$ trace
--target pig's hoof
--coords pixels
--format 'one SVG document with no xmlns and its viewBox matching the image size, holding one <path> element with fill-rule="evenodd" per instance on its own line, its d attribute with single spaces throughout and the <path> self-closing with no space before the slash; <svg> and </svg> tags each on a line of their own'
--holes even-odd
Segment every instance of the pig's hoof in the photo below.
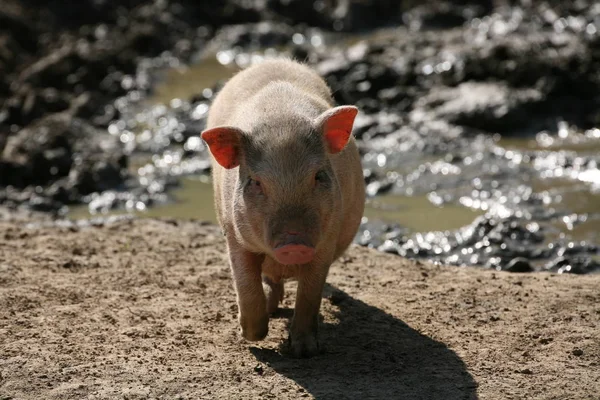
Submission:
<svg viewBox="0 0 600 400">
<path fill-rule="evenodd" d="M 268 323 L 269 319 L 267 315 L 264 316 L 257 319 L 251 319 L 240 317 L 241 334 L 246 340 L 251 341 L 258 341 L 262 340 L 267 336 L 268 332 Z"/>
<path fill-rule="evenodd" d="M 291 356 L 297 358 L 309 358 L 318 355 L 320 352 L 318 341 L 316 335 L 309 334 L 307 335 L 299 335 L 294 337 L 290 336 L 288 343 L 287 353 Z"/>
</svg>

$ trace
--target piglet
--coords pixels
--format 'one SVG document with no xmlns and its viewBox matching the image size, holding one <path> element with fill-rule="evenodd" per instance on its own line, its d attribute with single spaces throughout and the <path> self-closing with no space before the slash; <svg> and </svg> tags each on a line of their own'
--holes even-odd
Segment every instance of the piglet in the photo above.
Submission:
<svg viewBox="0 0 600 400">
<path fill-rule="evenodd" d="M 224 233 L 237 299 L 241 332 L 245 340 L 256 341 L 264 339 L 268 332 L 269 315 L 276 310 L 283 297 L 285 280 L 297 278 L 298 284 L 295 307 L 288 344 L 292 356 L 309 357 L 319 353 L 317 331 L 322 292 L 330 266 L 348 247 L 356 234 L 364 210 L 365 196 L 364 183 L 358 150 L 351 133 L 357 110 L 354 106 L 335 106 L 330 89 L 321 77 L 305 65 L 285 58 L 263 62 L 242 71 L 229 80 L 217 96 L 209 111 L 207 129 L 201 134 L 212 155 L 215 204 L 218 220 Z"/>
</svg>

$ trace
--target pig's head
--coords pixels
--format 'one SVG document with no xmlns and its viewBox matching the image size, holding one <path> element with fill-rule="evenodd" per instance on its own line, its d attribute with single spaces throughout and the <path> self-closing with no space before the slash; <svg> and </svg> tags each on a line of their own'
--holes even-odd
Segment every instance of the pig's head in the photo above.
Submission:
<svg viewBox="0 0 600 400">
<path fill-rule="evenodd" d="M 254 244 L 283 265 L 304 264 L 311 262 L 320 248 L 326 244 L 322 241 L 341 210 L 341 192 L 331 159 L 344 149 L 350 138 L 357 109 L 352 106 L 339 106 L 326 111 L 312 121 L 300 116 L 270 119 L 268 123 L 257 123 L 248 132 L 234 127 L 216 127 L 201 133 L 216 161 L 226 169 L 238 168 L 238 177 L 236 191 L 233 195 L 235 222 L 243 235 L 249 234 Z M 342 174 L 346 171 L 336 171 Z"/>
</svg>

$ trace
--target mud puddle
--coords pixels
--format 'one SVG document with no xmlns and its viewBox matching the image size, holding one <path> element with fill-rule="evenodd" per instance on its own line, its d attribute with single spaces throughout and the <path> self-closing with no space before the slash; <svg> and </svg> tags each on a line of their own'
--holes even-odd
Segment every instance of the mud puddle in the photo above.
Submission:
<svg viewBox="0 0 600 400">
<path fill-rule="evenodd" d="M 356 242 L 384 251 L 456 265 L 474 265 L 519 272 L 539 270 L 582 273 L 599 271 L 600 113 L 600 10 L 593 1 L 561 2 L 496 2 L 483 6 L 478 2 L 398 2 L 348 2 L 348 8 L 320 1 L 318 11 L 311 2 L 294 2 L 276 7 L 232 3 L 142 1 L 116 8 L 87 1 L 68 14 L 54 1 L 35 10 L 21 0 L 7 0 L 18 12 L 0 16 L 1 51 L 0 108 L 0 204 L 11 210 L 27 209 L 62 217 L 66 207 L 85 203 L 90 211 L 71 210 L 71 216 L 104 215 L 122 211 L 142 215 L 188 215 L 210 220 L 212 209 L 208 185 L 194 180 L 210 178 L 209 154 L 198 134 L 203 130 L 210 102 L 224 80 L 236 69 L 284 51 L 314 67 L 328 82 L 338 103 L 355 105 L 362 111 L 355 126 L 370 201 Z"/>
<path fill-rule="evenodd" d="M 119 195 L 115 193 L 97 197 L 91 200 L 89 205 L 71 207 L 67 217 L 75 219 L 87 218 L 93 215 L 117 215 L 131 213 L 138 216 L 157 217 L 192 218 L 216 222 L 213 205 L 212 190 L 206 168 L 199 174 L 182 169 L 184 153 L 203 148 L 193 133 L 181 146 L 169 143 L 163 156 L 132 156 L 131 175 L 136 176 L 152 175 L 162 168 L 167 176 L 183 176 L 169 194 L 152 207 L 142 201 L 128 200 L 121 206 L 116 205 Z M 205 58 L 196 65 L 181 66 L 161 72 L 161 81 L 153 88 L 152 95 L 134 107 L 140 112 L 133 112 L 129 122 L 119 124 L 133 128 L 121 134 L 123 141 L 135 141 L 139 145 L 144 143 L 146 138 L 156 139 L 160 132 L 168 131 L 170 125 L 174 131 L 178 123 L 170 122 L 178 118 L 172 114 L 181 109 L 189 111 L 192 119 L 205 117 L 209 103 L 201 101 L 211 99 L 214 93 L 213 89 L 240 69 L 233 55 L 219 54 Z M 426 195 L 405 196 L 390 194 L 368 198 L 365 210 L 365 221 L 372 220 L 379 224 L 392 224 L 400 222 L 407 232 L 420 232 L 434 230 L 455 230 L 471 222 L 480 212 L 451 203 L 440 207 L 429 201 Z M 361 37 L 357 36 L 345 40 L 350 43 L 358 42 Z M 255 53 L 254 58 L 263 58 L 265 54 Z M 204 151 L 200 157 L 204 163 L 207 155 Z M 200 103 L 193 106 L 187 102 L 197 102 L 201 99 Z M 378 36 L 389 34 L 383 29 Z M 397 171 L 387 170 L 388 173 L 397 174 Z M 420 161 L 428 159 L 423 156 Z"/>
<path fill-rule="evenodd" d="M 364 245 L 410 257 L 427 257 L 451 264 L 478 264 L 492 268 L 518 271 L 551 270 L 562 272 L 588 272 L 597 269 L 600 222 L 600 190 L 595 189 L 600 180 L 596 180 L 594 157 L 600 150 L 600 141 L 593 130 L 583 133 L 558 131 L 558 135 L 542 133 L 530 138 L 501 138 L 482 135 L 469 139 L 450 149 L 413 151 L 403 143 L 390 146 L 387 142 L 402 130 L 371 138 L 359 131 L 358 135 L 369 196 L 361 228 L 355 241 Z M 150 97 L 123 110 L 123 117 L 110 126 L 125 144 L 131 142 L 131 177 L 144 190 L 102 193 L 89 200 L 89 206 L 72 208 L 70 218 L 85 218 L 91 214 L 110 215 L 126 212 L 141 216 L 189 218 L 215 221 L 209 173 L 209 155 L 200 138 L 211 99 L 222 83 L 238 69 L 235 55 L 216 53 L 195 65 L 178 67 L 161 73 L 162 81 L 155 86 Z M 264 57 L 264 53 L 254 53 L 241 61 L 254 62 Z M 398 123 L 393 115 L 383 116 L 380 125 Z M 426 146 L 430 138 L 416 139 Z M 373 118 L 367 111 L 362 118 Z M 578 258 L 564 258 L 570 254 Z"/>
<path fill-rule="evenodd" d="M 460 206 L 450 205 L 443 207 L 434 206 L 425 196 L 404 196 L 385 195 L 368 199 L 365 209 L 365 219 L 391 223 L 399 220 L 408 232 L 416 232 L 432 230 L 450 230 L 457 229 L 471 222 L 478 213 Z M 163 204 L 148 208 L 140 206 L 138 210 L 134 207 L 122 209 L 117 209 L 91 214 L 88 205 L 71 207 L 68 216 L 73 219 L 84 219 L 92 216 L 135 215 L 139 217 L 163 217 L 187 219 L 195 219 L 204 221 L 217 222 L 213 204 L 213 195 L 212 184 L 206 175 L 190 176 L 179 180 L 179 186 L 171 191 L 169 201 Z"/>
<path fill-rule="evenodd" d="M 214 211 L 212 185 L 208 180 L 206 176 L 194 177 L 190 176 L 179 180 L 179 187 L 170 192 L 171 197 L 165 204 L 161 204 L 154 207 L 140 207 L 137 209 L 134 207 L 122 209 L 114 209 L 104 212 L 91 214 L 88 205 L 71 207 L 68 216 L 72 219 L 85 219 L 94 216 L 133 215 L 140 217 L 166 217 L 182 219 L 194 219 L 216 223 L 216 216 Z"/>
<path fill-rule="evenodd" d="M 162 73 L 161 80 L 154 86 L 152 95 L 145 101 L 151 105 L 168 105 L 177 106 L 182 99 L 191 99 L 196 96 L 202 95 L 206 98 L 212 98 L 212 88 L 217 82 L 227 80 L 236 72 L 241 69 L 235 64 L 231 63 L 226 65 L 219 62 L 216 56 L 211 57 L 205 57 L 198 65 L 187 66 L 183 65 L 177 68 L 167 70 Z"/>
</svg>

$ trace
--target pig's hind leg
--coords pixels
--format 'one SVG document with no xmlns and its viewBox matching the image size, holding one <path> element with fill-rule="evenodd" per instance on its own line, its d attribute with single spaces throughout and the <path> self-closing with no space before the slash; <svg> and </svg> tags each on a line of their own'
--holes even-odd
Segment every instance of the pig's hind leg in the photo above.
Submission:
<svg viewBox="0 0 600 400">
<path fill-rule="evenodd" d="M 266 297 L 267 309 L 267 313 L 270 314 L 274 313 L 278 309 L 279 303 L 283 300 L 284 294 L 284 284 L 283 280 L 276 282 L 267 276 L 263 276 L 263 286 L 265 293 Z"/>
<path fill-rule="evenodd" d="M 228 249 L 231 267 L 237 298 L 239 312 L 238 316 L 243 337 L 250 341 L 256 341 L 264 339 L 268 332 L 268 326 L 269 316 L 267 312 L 267 308 L 266 299 L 262 284 L 261 271 L 261 265 L 265 257 L 245 250 L 238 242 L 228 240 Z"/>
</svg>

